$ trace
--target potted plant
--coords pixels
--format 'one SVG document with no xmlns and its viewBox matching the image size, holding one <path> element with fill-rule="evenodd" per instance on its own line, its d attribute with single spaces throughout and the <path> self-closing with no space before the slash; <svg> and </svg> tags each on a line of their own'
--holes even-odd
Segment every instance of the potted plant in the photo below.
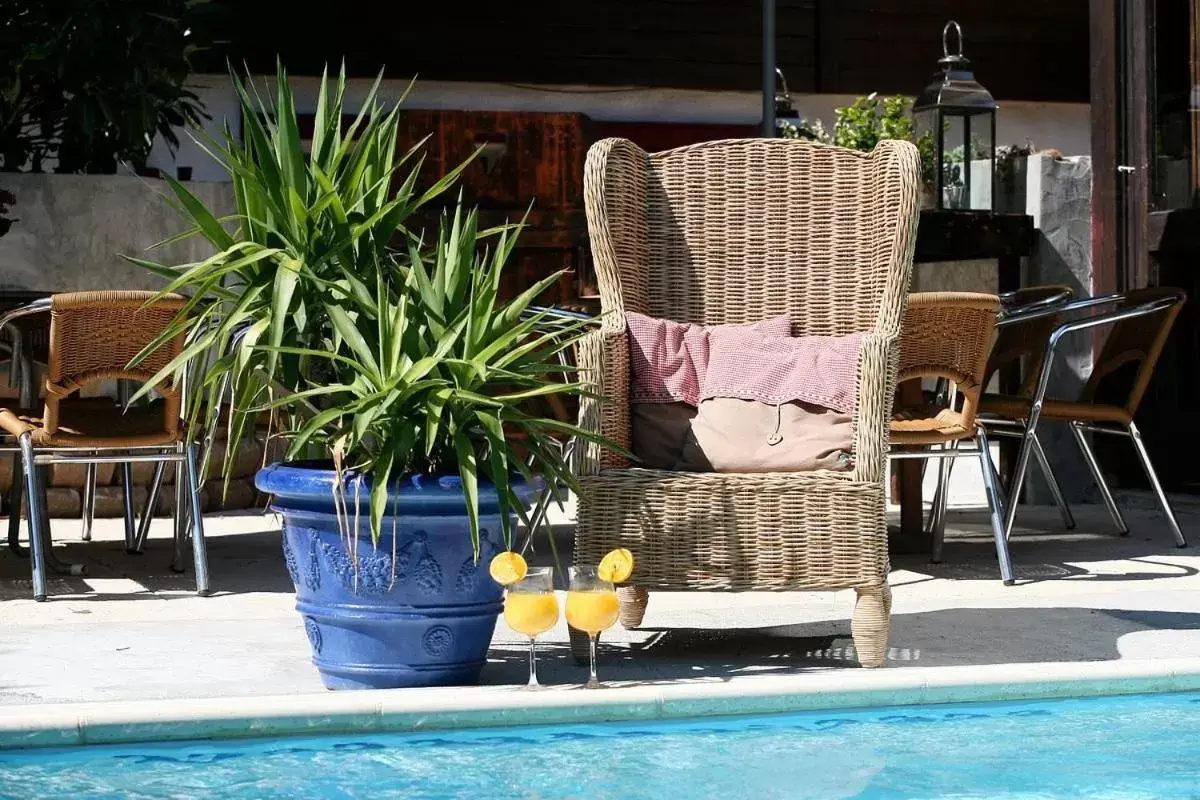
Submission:
<svg viewBox="0 0 1200 800">
<path fill-rule="evenodd" d="M 419 149 L 397 155 L 399 105 L 381 107 L 377 80 L 352 124 L 342 130 L 345 77 L 321 83 L 309 153 L 302 148 L 295 102 L 281 67 L 273 107 L 261 101 L 234 75 L 245 127 L 243 143 L 226 130 L 221 142 L 197 136 L 231 175 L 236 193 L 237 215 L 220 220 L 177 181 L 164 177 L 181 212 L 217 252 L 204 262 L 175 266 L 136 261 L 170 280 L 164 291 L 183 291 L 193 298 L 161 340 L 185 332 L 188 344 L 151 385 L 189 369 L 193 388 L 184 411 L 192 431 L 228 426 L 229 451 L 265 414 L 289 446 L 285 462 L 264 467 L 256 482 L 282 516 L 285 555 L 316 664 L 328 688 L 374 688 L 472 683 L 478 678 L 501 606 L 501 589 L 486 573 L 490 556 L 510 546 L 515 525 L 541 481 L 574 485 L 556 436 L 591 437 L 575 426 L 531 409 L 531 400 L 586 393 L 584 385 L 569 380 L 557 357 L 583 337 L 585 322 L 553 324 L 530 304 L 560 277 L 548 276 L 510 300 L 501 296 L 501 281 L 518 229 L 478 230 L 475 213 L 451 202 L 433 235 L 409 228 L 415 212 L 444 200 L 462 165 L 424 191 L 418 189 Z"/>
</svg>

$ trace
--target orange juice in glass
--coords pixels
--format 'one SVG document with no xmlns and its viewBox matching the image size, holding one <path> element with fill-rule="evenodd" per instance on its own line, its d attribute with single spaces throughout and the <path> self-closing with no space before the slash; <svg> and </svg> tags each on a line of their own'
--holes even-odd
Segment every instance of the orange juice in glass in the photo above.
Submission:
<svg viewBox="0 0 1200 800">
<path fill-rule="evenodd" d="M 590 672 L 586 688 L 599 688 L 596 670 L 596 654 L 597 638 L 600 632 L 613 626 L 617 620 L 619 607 L 613 584 L 598 578 L 596 567 L 571 567 L 570 572 L 570 581 L 566 607 L 567 622 L 573 627 L 588 634 L 589 640 Z"/>
<path fill-rule="evenodd" d="M 530 671 L 527 687 L 537 687 L 535 640 L 537 636 L 549 630 L 557 623 L 559 616 L 558 602 L 553 590 L 553 571 L 551 567 L 529 568 L 523 579 L 508 586 L 504 612 L 505 622 L 514 630 L 528 636 L 530 640 L 529 661 Z"/>
</svg>

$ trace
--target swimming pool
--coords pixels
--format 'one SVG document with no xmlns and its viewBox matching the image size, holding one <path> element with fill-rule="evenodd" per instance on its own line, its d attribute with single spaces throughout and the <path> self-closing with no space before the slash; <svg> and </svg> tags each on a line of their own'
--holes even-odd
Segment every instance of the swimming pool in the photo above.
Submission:
<svg viewBox="0 0 1200 800">
<path fill-rule="evenodd" d="M 1172 800 L 1200 797 L 1200 692 L 1003 703 L 911 706 L 855 711 L 815 712 L 663 722 L 615 723 L 352 736 L 46 749 L 0 753 L 0 796 L 8 798 L 286 798 L 477 797 L 483 794 L 541 798 L 1039 798 L 1108 798 L 1112 800 Z"/>
</svg>

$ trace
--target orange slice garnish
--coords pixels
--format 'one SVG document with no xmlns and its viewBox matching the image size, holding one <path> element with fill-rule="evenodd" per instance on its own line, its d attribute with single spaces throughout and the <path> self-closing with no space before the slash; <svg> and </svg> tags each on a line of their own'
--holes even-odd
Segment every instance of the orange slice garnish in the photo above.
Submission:
<svg viewBox="0 0 1200 800">
<path fill-rule="evenodd" d="M 499 584 L 506 586 L 519 582 L 525 578 L 528 568 L 526 561 L 519 553 L 508 551 L 497 554 L 489 564 L 489 574 Z"/>
<path fill-rule="evenodd" d="M 627 549 L 619 548 L 610 552 L 601 560 L 597 574 L 601 580 L 613 583 L 622 583 L 628 580 L 632 574 L 634 567 L 634 560 L 631 552 Z"/>
</svg>

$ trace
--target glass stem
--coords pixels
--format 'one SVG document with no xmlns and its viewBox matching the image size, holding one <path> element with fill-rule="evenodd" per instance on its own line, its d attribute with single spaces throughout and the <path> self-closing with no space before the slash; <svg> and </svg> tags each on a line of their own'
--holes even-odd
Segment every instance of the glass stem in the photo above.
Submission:
<svg viewBox="0 0 1200 800">
<path fill-rule="evenodd" d="M 596 668 L 597 658 L 597 643 L 598 637 L 596 633 L 589 634 L 589 650 L 590 662 L 589 678 L 587 686 L 593 689 L 599 685 Z"/>
<path fill-rule="evenodd" d="M 539 686 L 537 675 L 536 662 L 536 652 L 535 654 L 536 641 L 534 637 L 530 637 L 529 654 L 529 680 L 527 686 L 534 687 Z"/>
</svg>

